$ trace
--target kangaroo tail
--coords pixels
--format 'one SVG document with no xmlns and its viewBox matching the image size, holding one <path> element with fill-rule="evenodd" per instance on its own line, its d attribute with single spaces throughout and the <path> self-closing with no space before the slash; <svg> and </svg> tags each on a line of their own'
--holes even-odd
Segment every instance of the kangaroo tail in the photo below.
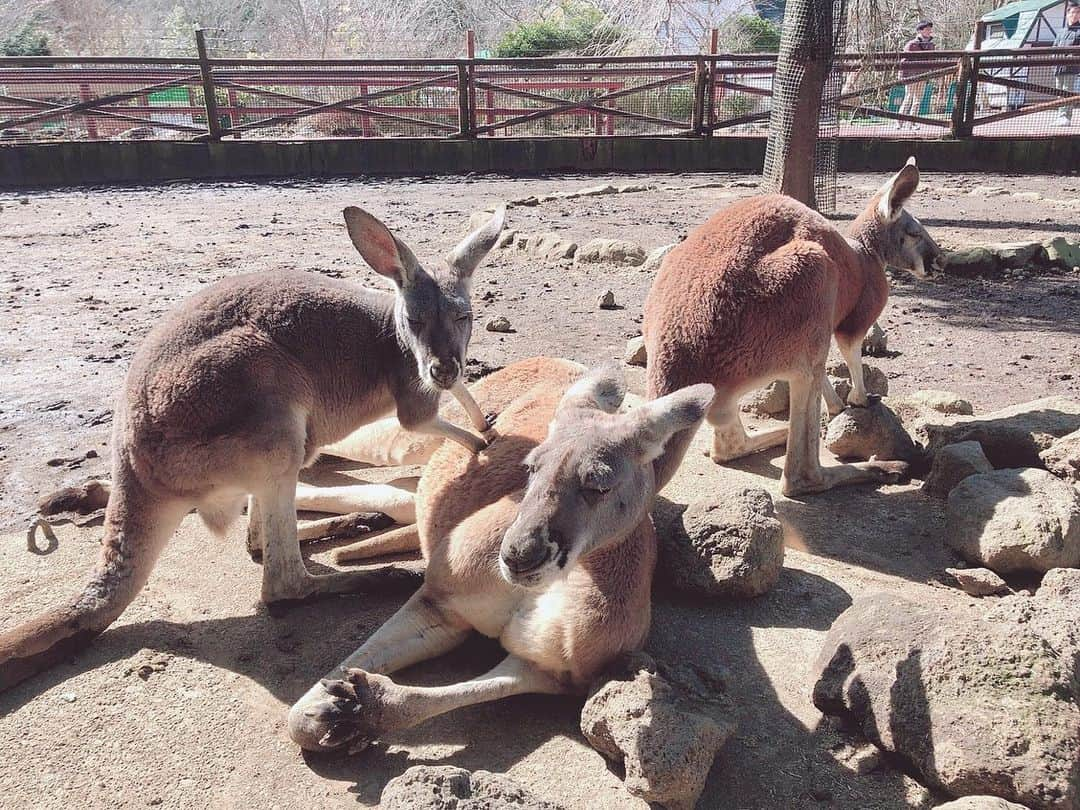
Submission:
<svg viewBox="0 0 1080 810">
<path fill-rule="evenodd" d="M 191 505 L 161 500 L 148 495 L 131 471 L 121 469 L 114 477 L 105 517 L 105 533 L 100 556 L 89 582 L 76 597 L 0 634 L 0 693 L 85 646 L 116 619 L 144 586 L 162 549 Z"/>
</svg>

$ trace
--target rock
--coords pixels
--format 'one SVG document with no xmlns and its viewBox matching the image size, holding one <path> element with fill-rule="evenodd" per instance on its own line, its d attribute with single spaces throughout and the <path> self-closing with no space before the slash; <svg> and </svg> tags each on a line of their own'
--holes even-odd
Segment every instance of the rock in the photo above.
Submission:
<svg viewBox="0 0 1080 810">
<path fill-rule="evenodd" d="M 952 568 L 947 568 L 946 572 L 954 578 L 964 592 L 971 596 L 980 597 L 1008 593 L 1010 589 L 1003 579 L 991 570 L 984 568 L 970 568 L 966 569 Z"/>
<path fill-rule="evenodd" d="M 582 245 L 575 254 L 575 264 L 592 264 L 607 263 L 628 266 L 639 266 L 646 260 L 645 250 L 640 246 L 628 241 L 608 239 L 592 239 Z"/>
<path fill-rule="evenodd" d="M 1038 455 L 1048 471 L 1057 476 L 1076 485 L 1080 485 L 1080 429 L 1059 438 Z"/>
<path fill-rule="evenodd" d="M 1076 781 L 1080 752 L 1080 616 L 1080 599 L 1062 599 L 1056 595 L 1007 596 L 988 605 L 958 596 L 943 601 L 912 600 L 891 592 L 860 596 L 832 625 L 817 660 L 813 703 L 824 712 L 855 722 L 872 743 L 907 760 L 926 783 L 952 795 L 990 793 L 1038 809 L 1075 810 L 1080 807 Z M 1080 572 L 1071 571 L 1070 585 L 1080 586 Z"/>
<path fill-rule="evenodd" d="M 984 197 L 999 196 L 1009 193 L 1006 188 L 1000 186 L 982 185 L 977 185 L 968 192 L 970 196 L 980 196 Z"/>
<path fill-rule="evenodd" d="M 641 366 L 644 367 L 647 363 L 645 340 L 643 336 L 638 336 L 628 340 L 624 354 L 624 362 L 629 365 Z"/>
<path fill-rule="evenodd" d="M 661 667 L 643 652 L 628 656 L 613 679 L 595 686 L 582 711 L 580 729 L 590 744 L 605 757 L 622 764 L 625 770 L 625 786 L 632 795 L 674 810 L 693 808 L 703 789 L 707 775 L 717 752 L 734 733 L 736 726 L 732 705 L 723 682 L 708 673 L 690 666 Z"/>
<path fill-rule="evenodd" d="M 512 246 L 516 243 L 518 236 L 518 231 L 511 229 L 504 229 L 497 238 L 496 243 L 496 248 L 507 248 Z"/>
<path fill-rule="evenodd" d="M 531 207 L 539 205 L 540 199 L 535 195 L 529 195 L 524 197 L 514 199 L 509 202 L 509 206 L 514 206 Z"/>
<path fill-rule="evenodd" d="M 895 460 L 913 463 L 923 461 L 923 451 L 909 436 L 896 414 L 881 402 L 875 402 L 867 407 L 848 407 L 829 423 L 825 438 L 825 446 L 840 459 L 865 460 Z"/>
<path fill-rule="evenodd" d="M 961 420 L 949 425 L 927 424 L 924 429 L 928 440 L 928 449 L 932 454 L 945 445 L 972 440 L 979 442 L 994 468 L 1013 468 L 1043 466 L 1039 454 L 1050 447 L 1056 439 L 1080 429 L 1080 403 L 1063 397 L 1050 397 L 999 410 L 977 419 Z"/>
<path fill-rule="evenodd" d="M 835 361 L 827 365 L 826 370 L 834 389 L 845 403 L 851 390 L 851 373 L 844 361 Z M 888 378 L 882 370 L 874 366 L 862 363 L 864 385 L 868 394 L 883 397 L 888 395 L 889 387 Z"/>
<path fill-rule="evenodd" d="M 573 258 L 578 248 L 577 243 L 563 238 L 558 233 L 548 232 L 538 236 L 529 238 L 526 246 L 529 251 L 545 259 L 553 261 Z"/>
<path fill-rule="evenodd" d="M 77 698 L 76 694 L 72 692 L 63 692 L 60 696 L 61 700 L 67 703 L 72 703 L 76 702 Z"/>
<path fill-rule="evenodd" d="M 761 185 L 759 181 L 747 180 L 736 180 L 729 183 L 728 186 L 732 188 L 757 188 Z"/>
<path fill-rule="evenodd" d="M 861 352 L 864 356 L 880 357 L 887 356 L 887 336 L 884 330 L 875 322 L 864 338 L 862 345 Z"/>
<path fill-rule="evenodd" d="M 1017 243 L 999 243 L 984 246 L 992 253 L 997 254 L 1004 268 L 1011 269 L 1020 269 L 1032 266 L 1044 267 L 1050 263 L 1046 248 L 1039 242 L 1019 242 Z"/>
<path fill-rule="evenodd" d="M 656 273 L 659 269 L 664 259 L 667 255 L 678 243 L 672 243 L 655 249 L 648 254 L 644 261 L 638 268 L 643 272 L 652 273 Z"/>
<path fill-rule="evenodd" d="M 904 399 L 918 406 L 923 407 L 949 415 L 965 415 L 969 416 L 973 414 L 973 408 L 970 402 L 951 392 L 933 389 L 921 389 L 904 396 Z"/>
<path fill-rule="evenodd" d="M 936 810 L 1030 810 L 1026 806 L 1007 801 L 995 796 L 969 796 L 949 802 L 937 806 Z"/>
<path fill-rule="evenodd" d="M 612 310 L 617 308 L 614 292 L 610 290 L 606 290 L 597 297 L 597 308 L 604 310 Z"/>
<path fill-rule="evenodd" d="M 485 328 L 488 332 L 505 333 L 511 333 L 514 331 L 508 318 L 504 316 L 495 316 L 487 321 Z"/>
<path fill-rule="evenodd" d="M 922 488 L 925 493 L 933 497 L 946 498 L 955 486 L 971 475 L 992 472 L 994 468 L 984 454 L 981 445 L 973 440 L 946 446 L 933 455 L 930 469 Z"/>
<path fill-rule="evenodd" d="M 1043 195 L 1038 192 L 1013 192 L 1012 197 L 1018 200 L 1029 201 L 1038 201 L 1043 199 Z"/>
<path fill-rule="evenodd" d="M 1080 242 L 1070 241 L 1061 235 L 1042 243 L 1047 251 L 1047 257 L 1050 262 L 1063 268 L 1068 269 L 1080 265 Z"/>
<path fill-rule="evenodd" d="M 945 253 L 941 262 L 942 271 L 946 275 L 967 278 L 983 277 L 988 278 L 999 278 L 1002 274 L 1003 268 L 999 257 L 983 247 L 970 247 L 964 249 Z"/>
<path fill-rule="evenodd" d="M 753 392 L 744 398 L 740 406 L 740 410 L 760 416 L 773 417 L 783 417 L 789 410 L 790 389 L 786 380 L 775 380 L 766 387 Z"/>
<path fill-rule="evenodd" d="M 776 516 L 771 496 L 763 489 L 743 489 L 736 495 L 716 503 L 711 501 L 695 501 L 685 507 L 667 502 L 657 506 L 654 515 L 660 547 L 658 566 L 661 577 L 675 589 L 685 593 L 712 598 L 751 598 L 765 593 L 775 585 L 781 573 L 784 557 L 783 528 Z"/>
<path fill-rule="evenodd" d="M 1000 574 L 1027 572 L 1042 573 L 1056 567 L 1080 567 L 1080 492 L 1044 470 L 1028 468 L 999 470 L 967 477 L 950 492 L 947 503 L 945 542 L 971 563 L 987 567 Z"/>
<path fill-rule="evenodd" d="M 574 192 L 575 196 L 600 196 L 618 193 L 618 189 L 614 185 L 608 184 L 587 187 Z"/>
<path fill-rule="evenodd" d="M 640 184 L 622 184 L 617 187 L 618 193 L 635 193 L 648 191 L 656 189 L 656 185 Z"/>
<path fill-rule="evenodd" d="M 517 810 L 560 810 L 560 806 L 542 799 L 504 775 L 481 771 L 472 772 L 452 766 L 417 765 L 410 768 L 387 783 L 383 790 L 379 805 L 382 810 L 503 810 L 508 807 Z"/>
</svg>

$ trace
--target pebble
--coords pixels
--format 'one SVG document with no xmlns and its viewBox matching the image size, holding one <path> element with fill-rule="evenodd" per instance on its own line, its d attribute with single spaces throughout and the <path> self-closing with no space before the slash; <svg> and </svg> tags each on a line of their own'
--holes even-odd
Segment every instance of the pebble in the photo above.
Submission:
<svg viewBox="0 0 1080 810">
<path fill-rule="evenodd" d="M 610 290 L 606 290 L 598 296 L 597 301 L 598 308 L 604 310 L 612 310 L 617 308 L 614 292 Z"/>
<path fill-rule="evenodd" d="M 497 316 L 492 318 L 487 322 L 485 327 L 487 331 L 499 333 L 509 333 L 513 331 L 511 323 L 505 316 Z"/>
</svg>

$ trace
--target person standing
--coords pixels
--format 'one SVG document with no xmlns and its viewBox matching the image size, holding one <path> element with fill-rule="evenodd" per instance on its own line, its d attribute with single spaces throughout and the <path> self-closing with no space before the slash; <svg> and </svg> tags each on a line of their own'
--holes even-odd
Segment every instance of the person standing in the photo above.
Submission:
<svg viewBox="0 0 1080 810">
<path fill-rule="evenodd" d="M 1069 0 L 1066 10 L 1065 24 L 1055 39 L 1054 47 L 1080 47 L 1080 0 Z M 1080 61 L 1065 63 L 1056 66 L 1054 72 L 1055 87 L 1066 92 L 1080 92 Z M 1070 126 L 1075 105 L 1064 105 L 1059 108 L 1056 122 L 1057 126 Z"/>
<path fill-rule="evenodd" d="M 933 40 L 933 22 L 929 20 L 922 20 L 915 26 L 916 36 L 905 45 L 903 49 L 906 53 L 935 50 L 935 44 Z M 917 115 L 920 108 L 920 103 L 929 82 L 916 82 L 902 86 L 905 92 L 898 111 L 900 114 Z M 901 79 L 909 79 L 924 73 L 928 70 L 923 60 L 901 58 L 899 71 Z M 898 119 L 896 128 L 901 129 L 907 122 Z M 916 124 L 911 123 L 913 130 Z"/>
</svg>

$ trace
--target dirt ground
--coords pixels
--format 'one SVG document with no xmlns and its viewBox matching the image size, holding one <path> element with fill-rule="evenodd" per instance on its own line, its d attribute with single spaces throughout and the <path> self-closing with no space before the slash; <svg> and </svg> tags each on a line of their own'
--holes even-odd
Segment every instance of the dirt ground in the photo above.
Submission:
<svg viewBox="0 0 1080 810">
<path fill-rule="evenodd" d="M 595 236 L 633 239 L 649 249 L 669 243 L 734 198 L 757 193 L 751 176 L 657 175 L 647 177 L 477 178 L 167 186 L 0 195 L 0 605 L 0 629 L 11 626 L 78 587 L 93 559 L 100 528 L 61 527 L 56 551 L 39 557 L 25 551 L 23 528 L 39 494 L 107 471 L 111 402 L 138 341 L 161 313 L 198 288 L 228 275 L 293 267 L 371 282 L 374 277 L 354 252 L 339 221 L 342 206 L 358 203 L 383 217 L 422 257 L 444 252 L 463 234 L 471 212 L 505 199 L 613 182 L 649 182 L 656 190 L 511 208 L 510 225 L 525 233 L 558 231 L 580 242 Z M 258 605 L 259 573 L 244 551 L 241 526 L 222 544 L 189 518 L 167 550 L 144 593 L 89 651 L 0 697 L 0 807 L 344 807 L 377 805 L 384 783 L 416 763 L 435 763 L 504 772 L 568 808 L 643 808 L 579 734 L 579 702 L 567 698 L 520 697 L 442 717 L 353 757 L 302 756 L 283 734 L 284 709 L 320 675 L 365 639 L 403 599 L 342 596 L 274 613 Z M 943 510 L 911 485 L 850 489 L 793 501 L 779 496 L 780 453 L 764 454 L 723 469 L 703 458 L 704 430 L 665 497 L 682 502 L 756 485 L 772 492 L 787 533 L 788 554 L 781 582 L 769 595 L 747 603 L 695 603 L 660 594 L 648 647 L 656 656 L 725 668 L 742 715 L 739 732 L 715 760 L 701 808 L 907 808 L 938 802 L 893 763 L 860 777 L 845 762 L 846 734 L 825 723 L 810 701 L 811 663 L 830 624 L 860 593 L 887 588 L 930 600 L 942 598 L 938 576 L 954 559 L 942 543 Z M 1080 385 L 1080 277 L 1067 273 L 997 281 L 897 279 L 882 321 L 896 356 L 869 361 L 886 371 L 893 395 L 921 388 L 949 388 L 973 401 L 977 413 L 1052 394 L 1078 396 Z M 581 269 L 542 262 L 517 251 L 496 251 L 478 273 L 472 358 L 498 365 L 539 353 L 592 362 L 621 355 L 626 338 L 637 334 L 650 276 L 636 269 Z M 944 246 L 1078 236 L 1078 209 L 1013 195 L 971 196 L 967 190 L 987 183 L 1060 201 L 1080 198 L 1076 177 L 928 176 L 911 207 Z M 500 657 L 495 646 L 477 639 L 451 655 L 405 673 L 404 678 L 429 683 L 480 673 Z M 847 174 L 839 191 L 842 228 L 884 177 Z M 330 464 L 313 471 L 314 480 L 372 477 L 354 465 Z M 482 328 L 492 315 L 507 315 L 516 332 L 496 335 Z M 599 312 L 594 301 L 607 288 L 623 308 Z M 642 370 L 629 369 L 632 390 L 642 391 Z M 690 189 L 696 184 L 735 181 L 736 187 Z M 328 565 L 325 545 L 311 559 Z"/>
</svg>

